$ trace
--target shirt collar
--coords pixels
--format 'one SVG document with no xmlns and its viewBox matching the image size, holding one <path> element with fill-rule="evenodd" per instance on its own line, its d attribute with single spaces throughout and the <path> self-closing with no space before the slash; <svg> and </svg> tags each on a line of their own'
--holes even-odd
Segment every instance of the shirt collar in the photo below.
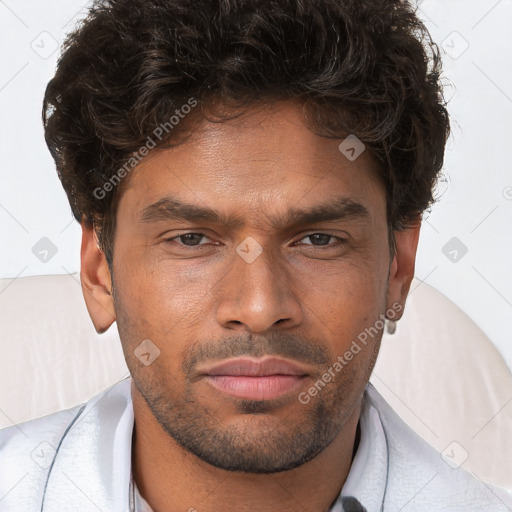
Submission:
<svg viewBox="0 0 512 512">
<path fill-rule="evenodd" d="M 67 429 L 56 448 L 57 453 L 50 468 L 44 491 L 42 508 L 43 512 L 62 512 L 64 502 L 66 510 L 128 510 L 129 500 L 129 478 L 131 466 L 131 451 L 134 416 L 131 395 L 131 378 L 128 377 L 92 398 L 81 410 Z"/>
<path fill-rule="evenodd" d="M 385 434 L 379 414 L 372 402 L 368 392 L 370 384 L 368 384 L 363 396 L 362 407 L 359 423 L 360 429 L 360 442 L 348 475 L 339 497 L 330 512 L 382 512 L 388 477 L 388 448 Z"/>
</svg>

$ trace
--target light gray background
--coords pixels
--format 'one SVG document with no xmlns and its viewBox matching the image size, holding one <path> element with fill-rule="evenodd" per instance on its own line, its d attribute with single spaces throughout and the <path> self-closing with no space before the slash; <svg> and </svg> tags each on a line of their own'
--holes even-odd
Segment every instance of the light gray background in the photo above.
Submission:
<svg viewBox="0 0 512 512">
<path fill-rule="evenodd" d="M 512 0 L 424 0 L 419 5 L 420 13 L 436 42 L 443 48 L 446 89 L 453 132 L 448 145 L 445 164 L 445 181 L 441 182 L 438 192 L 441 200 L 426 217 L 422 231 L 415 275 L 440 290 L 466 312 L 493 341 L 512 369 L 512 229 L 512 168 L 510 152 L 512 140 Z M 54 72 L 60 43 L 82 15 L 89 2 L 73 0 L 0 0 L 0 232 L 1 236 L 0 277 L 14 277 L 79 271 L 80 229 L 72 218 L 69 206 L 44 141 L 41 119 L 41 105 L 44 88 Z M 58 252 L 35 256 L 33 246 L 49 244 L 41 238 L 48 238 Z"/>
</svg>

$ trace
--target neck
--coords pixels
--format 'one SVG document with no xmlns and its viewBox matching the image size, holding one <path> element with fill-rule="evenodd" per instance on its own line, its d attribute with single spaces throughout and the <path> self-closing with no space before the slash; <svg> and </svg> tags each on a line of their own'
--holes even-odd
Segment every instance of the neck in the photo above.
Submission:
<svg viewBox="0 0 512 512">
<path fill-rule="evenodd" d="M 354 453 L 357 446 L 356 435 L 360 409 L 360 401 L 333 441 L 314 459 L 292 470 L 269 474 L 253 474 L 223 470 L 206 463 L 180 446 L 165 432 L 149 410 L 132 382 L 132 393 L 135 421 L 132 439 L 132 469 L 133 477 L 141 494 L 155 512 L 212 512 L 220 510 L 242 512 L 257 510 L 263 512 L 307 510 L 313 512 L 326 512 L 338 497 L 349 472 Z"/>
</svg>

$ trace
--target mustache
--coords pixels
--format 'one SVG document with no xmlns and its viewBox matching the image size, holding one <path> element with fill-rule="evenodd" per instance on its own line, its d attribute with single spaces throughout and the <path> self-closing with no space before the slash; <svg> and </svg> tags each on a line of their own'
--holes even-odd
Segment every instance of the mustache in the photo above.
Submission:
<svg viewBox="0 0 512 512">
<path fill-rule="evenodd" d="M 258 358 L 269 355 L 291 359 L 301 362 L 321 366 L 327 365 L 331 360 L 331 356 L 328 350 L 322 343 L 308 339 L 298 334 L 291 335 L 287 333 L 274 331 L 264 336 L 248 334 L 242 334 L 215 341 L 197 342 L 187 351 L 181 366 L 185 375 L 191 375 L 198 364 L 214 359 L 229 359 L 242 356 Z"/>
</svg>

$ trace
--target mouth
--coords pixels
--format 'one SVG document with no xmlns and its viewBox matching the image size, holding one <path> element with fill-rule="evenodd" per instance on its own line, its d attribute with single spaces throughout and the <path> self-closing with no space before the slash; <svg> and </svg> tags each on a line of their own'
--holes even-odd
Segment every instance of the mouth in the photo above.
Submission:
<svg viewBox="0 0 512 512">
<path fill-rule="evenodd" d="M 267 400 L 279 397 L 297 390 L 309 375 L 308 369 L 298 363 L 278 358 L 255 359 L 243 357 L 218 363 L 201 371 L 202 376 L 212 387 L 221 392 L 237 398 L 252 400 Z"/>
</svg>

